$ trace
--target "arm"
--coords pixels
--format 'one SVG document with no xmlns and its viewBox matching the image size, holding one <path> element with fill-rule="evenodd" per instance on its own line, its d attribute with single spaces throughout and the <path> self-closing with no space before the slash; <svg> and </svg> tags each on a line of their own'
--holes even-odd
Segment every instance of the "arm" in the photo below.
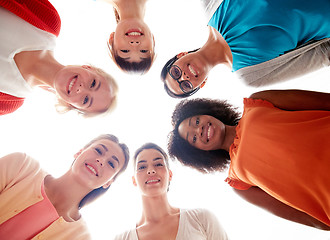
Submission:
<svg viewBox="0 0 330 240">
<path fill-rule="evenodd" d="M 252 187 L 247 190 L 234 190 L 237 194 L 250 203 L 266 210 L 279 217 L 298 223 L 320 229 L 325 230 L 330 230 L 330 227 L 309 215 L 296 209 L 289 206 L 276 199 L 257 187 Z"/>
<path fill-rule="evenodd" d="M 262 63 L 255 65 L 239 69 L 235 73 L 248 85 L 256 87 L 264 86 L 276 83 L 295 78 L 330 65 L 329 55 L 330 57 L 330 39 L 328 38 L 306 44 L 278 57 Z"/>
<path fill-rule="evenodd" d="M 250 98 L 266 100 L 270 102 L 275 106 L 280 109 L 292 111 L 307 110 L 321 110 L 330 111 L 330 94 L 328 93 L 317 92 L 301 90 L 267 90 L 265 91 L 257 92 L 251 95 Z"/>
</svg>

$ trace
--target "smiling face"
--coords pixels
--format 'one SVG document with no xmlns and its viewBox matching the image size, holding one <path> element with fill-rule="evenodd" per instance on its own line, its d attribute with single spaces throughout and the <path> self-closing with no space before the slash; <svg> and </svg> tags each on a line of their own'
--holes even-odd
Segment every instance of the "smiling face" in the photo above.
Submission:
<svg viewBox="0 0 330 240">
<path fill-rule="evenodd" d="M 135 168 L 135 176 L 133 177 L 133 181 L 134 185 L 138 186 L 142 193 L 147 196 L 155 196 L 166 193 L 168 188 L 169 182 L 172 177 L 172 172 L 168 168 L 164 159 L 164 157 L 158 150 L 154 149 L 143 149 L 138 155 L 136 159 Z"/>
<path fill-rule="evenodd" d="M 148 58 L 153 57 L 154 53 L 154 40 L 153 36 L 150 31 L 149 27 L 142 21 L 137 19 L 127 19 L 119 22 L 116 28 L 116 32 L 111 34 L 109 42 L 112 47 L 115 54 L 129 62 L 141 62 L 141 60 Z"/>
<path fill-rule="evenodd" d="M 215 118 L 211 116 L 207 115 L 197 115 L 199 116 L 194 116 L 186 119 L 181 122 L 178 128 L 178 131 L 181 137 L 186 140 L 190 144 L 196 148 L 207 151 L 212 150 L 222 149 L 225 138 L 225 126 L 222 122 Z"/>
<path fill-rule="evenodd" d="M 182 75 L 178 80 L 180 81 L 189 80 L 193 86 L 193 89 L 197 89 L 195 88 L 200 87 L 204 81 L 206 81 L 209 70 L 209 65 L 205 62 L 197 50 L 196 52 L 186 53 L 188 52 L 181 53 L 177 55 L 178 60 L 176 60 L 172 66 L 175 65 L 181 69 Z M 175 94 L 179 95 L 184 94 L 180 87 L 177 81 L 172 78 L 168 73 L 165 79 L 166 86 Z"/>
<path fill-rule="evenodd" d="M 91 189 L 95 189 L 101 187 L 101 186 L 106 187 L 113 182 L 114 178 L 123 166 L 125 161 L 125 157 L 123 152 L 121 148 L 118 144 L 107 139 L 100 139 L 91 144 L 90 146 L 85 149 L 83 149 L 75 155 L 76 159 L 72 166 L 72 172 L 78 181 L 82 184 L 86 186 Z"/>
<path fill-rule="evenodd" d="M 88 66 L 66 66 L 57 73 L 54 80 L 55 84 L 55 89 L 60 99 L 74 107 L 84 112 L 102 112 L 108 109 L 114 97 L 112 90 L 109 85 L 105 78 L 96 72 L 92 67 Z"/>
</svg>

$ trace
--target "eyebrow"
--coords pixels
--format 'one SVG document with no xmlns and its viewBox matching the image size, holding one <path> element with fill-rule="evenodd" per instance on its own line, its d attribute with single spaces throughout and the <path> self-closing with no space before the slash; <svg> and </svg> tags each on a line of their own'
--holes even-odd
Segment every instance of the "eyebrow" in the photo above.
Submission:
<svg viewBox="0 0 330 240">
<path fill-rule="evenodd" d="M 87 108 L 91 107 L 91 106 L 93 102 L 93 97 L 89 98 L 91 99 L 89 105 L 88 104 Z"/>
<path fill-rule="evenodd" d="M 108 148 L 103 144 L 99 144 L 105 149 L 103 150 L 108 151 Z"/>
<path fill-rule="evenodd" d="M 161 157 L 157 157 L 153 159 L 153 161 L 162 160 L 162 158 Z"/>
<path fill-rule="evenodd" d="M 142 160 L 138 161 L 138 163 L 136 164 L 147 162 L 146 160 Z"/>
</svg>

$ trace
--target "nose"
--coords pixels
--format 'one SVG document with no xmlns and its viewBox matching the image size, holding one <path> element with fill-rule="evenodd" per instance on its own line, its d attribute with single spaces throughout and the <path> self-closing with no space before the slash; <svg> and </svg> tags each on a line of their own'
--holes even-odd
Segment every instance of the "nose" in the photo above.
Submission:
<svg viewBox="0 0 330 240">
<path fill-rule="evenodd" d="M 190 76 L 189 78 L 189 74 L 188 76 L 183 70 L 183 77 L 182 75 L 184 81 L 185 80 L 189 80 Z"/>
<path fill-rule="evenodd" d="M 83 83 L 81 83 L 77 86 L 76 93 L 81 93 L 84 86 Z"/>
<path fill-rule="evenodd" d="M 203 135 L 203 131 L 204 127 L 203 126 L 199 126 L 196 131 L 196 135 L 200 137 L 204 136 Z"/>
<path fill-rule="evenodd" d="M 136 46 L 140 45 L 140 41 L 129 41 L 130 45 L 135 46 Z"/>
<path fill-rule="evenodd" d="M 156 173 L 157 172 L 153 169 L 155 168 L 149 168 L 147 172 L 148 175 L 151 175 Z"/>
<path fill-rule="evenodd" d="M 97 159 L 96 161 L 99 165 L 100 163 L 101 168 L 104 164 L 103 161 L 101 159 Z"/>
</svg>

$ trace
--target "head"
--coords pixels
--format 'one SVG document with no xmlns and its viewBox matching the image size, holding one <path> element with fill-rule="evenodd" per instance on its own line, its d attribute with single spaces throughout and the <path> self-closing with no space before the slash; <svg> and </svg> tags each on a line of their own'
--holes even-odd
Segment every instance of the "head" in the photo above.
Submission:
<svg viewBox="0 0 330 240">
<path fill-rule="evenodd" d="M 184 98 L 192 95 L 205 85 L 207 78 L 208 72 L 210 68 L 208 64 L 204 60 L 197 49 L 189 52 L 182 52 L 175 56 L 166 63 L 163 68 L 161 74 L 161 79 L 164 83 L 165 90 L 169 96 L 176 98 Z"/>
<path fill-rule="evenodd" d="M 222 171 L 226 168 L 230 161 L 229 153 L 225 150 L 216 148 L 216 147 L 205 144 L 208 138 L 215 136 L 221 136 L 222 124 L 233 126 L 237 125 L 240 114 L 233 106 L 224 101 L 212 99 L 200 99 L 185 100 L 181 101 L 176 107 L 172 116 L 172 122 L 173 130 L 169 133 L 168 147 L 169 155 L 178 160 L 184 165 L 197 169 L 199 171 L 204 173 L 216 171 Z M 189 132 L 190 134 L 188 134 L 189 128 L 185 128 L 190 122 L 191 126 L 190 131 L 196 131 L 198 125 L 204 126 L 203 130 L 199 130 L 203 139 L 197 139 L 199 144 L 193 144 L 194 132 Z M 213 128 L 213 125 L 217 125 L 217 128 Z"/>
<path fill-rule="evenodd" d="M 154 60 L 155 56 L 155 42 L 154 37 L 149 28 L 142 20 L 135 18 L 130 19 L 119 20 L 116 28 L 116 31 L 111 33 L 108 44 L 109 51 L 114 61 L 120 69 L 121 68 L 124 72 L 130 73 L 134 73 L 143 74 L 148 72 Z"/>
<path fill-rule="evenodd" d="M 108 113 L 112 111 L 116 105 L 116 100 L 118 89 L 118 87 L 114 79 L 107 73 L 101 69 L 89 65 L 75 66 L 70 65 L 63 68 L 55 75 L 54 86 L 58 98 L 58 102 L 56 105 L 58 112 L 63 113 L 70 110 L 74 110 L 87 117 Z"/>
<path fill-rule="evenodd" d="M 83 147 L 80 151 L 75 154 L 75 160 L 72 165 L 71 170 L 76 177 L 77 180 L 92 190 L 80 201 L 79 208 L 93 201 L 107 191 L 111 185 L 115 180 L 127 167 L 129 159 L 129 151 L 126 145 L 122 143 L 119 143 L 118 139 L 113 135 L 105 134 L 95 138 Z"/>
<path fill-rule="evenodd" d="M 154 196 L 162 194 L 166 194 L 168 190 L 169 184 L 172 178 L 172 172 L 169 168 L 168 156 L 161 147 L 153 143 L 147 143 L 136 150 L 134 157 L 134 169 L 135 175 L 132 177 L 134 186 L 138 186 L 142 194 L 146 196 Z"/>
</svg>

